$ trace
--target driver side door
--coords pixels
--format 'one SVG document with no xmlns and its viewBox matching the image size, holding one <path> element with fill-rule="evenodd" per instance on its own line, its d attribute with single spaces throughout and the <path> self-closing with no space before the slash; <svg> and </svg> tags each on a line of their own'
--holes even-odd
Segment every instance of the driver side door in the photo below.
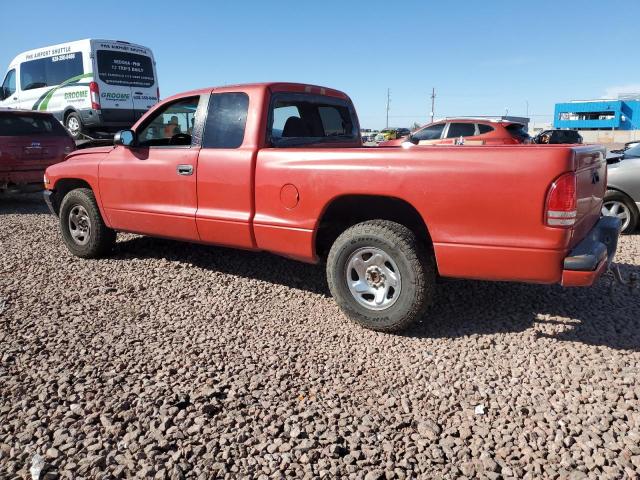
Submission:
<svg viewBox="0 0 640 480">
<path fill-rule="evenodd" d="M 184 240 L 199 240 L 195 218 L 197 206 L 196 185 L 197 160 L 200 149 L 199 137 L 191 136 L 194 126 L 198 126 L 205 113 L 206 103 L 199 95 L 179 99 L 158 108 L 136 129 L 137 142 L 132 146 L 117 145 L 101 162 L 99 169 L 99 183 L 103 207 L 112 227 L 118 230 Z"/>
</svg>

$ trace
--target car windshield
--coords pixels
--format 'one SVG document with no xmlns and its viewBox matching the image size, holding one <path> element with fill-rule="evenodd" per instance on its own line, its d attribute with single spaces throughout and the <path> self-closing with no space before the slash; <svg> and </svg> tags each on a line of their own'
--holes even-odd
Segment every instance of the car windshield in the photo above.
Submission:
<svg viewBox="0 0 640 480">
<path fill-rule="evenodd" d="M 624 154 L 625 157 L 640 157 L 640 144 L 637 145 L 632 147 L 625 151 Z"/>
</svg>

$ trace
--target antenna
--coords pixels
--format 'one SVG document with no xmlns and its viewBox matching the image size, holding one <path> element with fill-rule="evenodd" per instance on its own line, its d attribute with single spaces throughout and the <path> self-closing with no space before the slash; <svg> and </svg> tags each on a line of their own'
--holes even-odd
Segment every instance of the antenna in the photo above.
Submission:
<svg viewBox="0 0 640 480">
<path fill-rule="evenodd" d="M 390 90 L 388 87 L 387 91 L 387 95 L 386 114 L 386 127 L 388 130 L 389 126 L 389 121 L 390 101 Z"/>
<path fill-rule="evenodd" d="M 432 88 L 431 101 L 431 123 L 433 123 L 434 119 L 435 97 L 436 99 L 435 88 L 435 87 Z"/>
</svg>

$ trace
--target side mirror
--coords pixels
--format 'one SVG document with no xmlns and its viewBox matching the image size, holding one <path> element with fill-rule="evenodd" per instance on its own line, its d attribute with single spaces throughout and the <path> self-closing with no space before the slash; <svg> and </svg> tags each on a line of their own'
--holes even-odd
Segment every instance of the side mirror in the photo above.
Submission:
<svg viewBox="0 0 640 480">
<path fill-rule="evenodd" d="M 7 95 L 6 94 L 6 88 L 5 86 L 1 86 L 0 89 L 0 100 L 4 100 L 9 96 Z"/>
<path fill-rule="evenodd" d="M 121 130 L 115 134 L 114 139 L 114 145 L 121 145 L 126 147 L 130 147 L 135 146 L 137 142 L 137 138 L 136 133 L 132 130 Z"/>
</svg>

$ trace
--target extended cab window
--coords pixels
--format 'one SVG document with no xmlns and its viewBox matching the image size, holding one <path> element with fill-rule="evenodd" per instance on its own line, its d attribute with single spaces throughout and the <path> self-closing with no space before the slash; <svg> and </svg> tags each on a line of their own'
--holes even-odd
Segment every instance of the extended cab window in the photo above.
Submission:
<svg viewBox="0 0 640 480">
<path fill-rule="evenodd" d="M 208 112 L 202 145 L 203 148 L 238 148 L 243 142 L 248 111 L 249 103 L 249 98 L 247 94 L 243 93 L 222 93 L 220 94 L 212 94 L 210 98 Z"/>
<path fill-rule="evenodd" d="M 418 131 L 411 136 L 416 141 L 433 140 L 440 139 L 445 125 L 443 122 L 442 124 L 438 124 L 429 126 Z"/>
<path fill-rule="evenodd" d="M 197 110 L 200 97 L 196 96 L 182 99 L 165 106 L 158 111 L 147 120 L 138 134 L 138 145 L 143 147 L 160 146 L 187 146 L 191 145 L 192 136 L 195 120 L 195 115 Z"/>
<path fill-rule="evenodd" d="M 456 138 L 462 136 L 462 137 L 473 136 L 475 135 L 475 123 L 451 123 L 447 134 L 447 138 Z"/>
<path fill-rule="evenodd" d="M 342 99 L 326 96 L 310 94 L 274 94 L 271 104 L 268 136 L 273 146 L 297 146 L 323 142 L 360 141 L 360 136 L 354 110 L 350 102 Z"/>
</svg>

